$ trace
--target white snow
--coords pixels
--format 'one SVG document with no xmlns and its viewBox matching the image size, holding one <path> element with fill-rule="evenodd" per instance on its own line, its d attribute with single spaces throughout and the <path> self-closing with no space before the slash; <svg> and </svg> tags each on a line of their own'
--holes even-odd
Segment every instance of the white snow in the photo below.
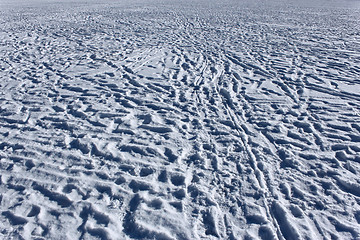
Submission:
<svg viewBox="0 0 360 240">
<path fill-rule="evenodd" d="M 305 239 L 360 239 L 360 233 L 360 1 L 224 1 L 102 1 L 32 1 L 1 1 L 0 9 L 0 239 Z"/>
</svg>

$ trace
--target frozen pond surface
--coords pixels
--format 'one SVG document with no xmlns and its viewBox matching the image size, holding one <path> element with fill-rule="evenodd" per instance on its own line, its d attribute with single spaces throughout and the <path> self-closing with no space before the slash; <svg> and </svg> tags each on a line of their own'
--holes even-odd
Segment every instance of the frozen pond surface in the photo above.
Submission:
<svg viewBox="0 0 360 240">
<path fill-rule="evenodd" d="M 135 1 L 131 3 L 105 3 L 65 1 L 9 2 L 0 3 L 0 239 L 305 239 L 360 239 L 360 1 L 323 1 L 298 4 L 290 1 L 225 2 L 207 1 Z"/>
</svg>

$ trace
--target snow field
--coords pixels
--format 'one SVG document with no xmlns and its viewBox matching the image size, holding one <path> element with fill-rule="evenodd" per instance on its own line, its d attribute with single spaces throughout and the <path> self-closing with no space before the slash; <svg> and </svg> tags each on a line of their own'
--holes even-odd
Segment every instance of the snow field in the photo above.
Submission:
<svg viewBox="0 0 360 240">
<path fill-rule="evenodd" d="M 360 235 L 360 66 L 359 9 L 354 7 L 316 6 L 297 6 L 287 2 L 253 4 L 230 1 L 226 3 L 210 2 L 92 3 L 58 3 L 19 5 L 3 4 L 0 13 L 0 219 L 0 236 L 4 239 L 295 239 L 358 239 Z"/>
</svg>

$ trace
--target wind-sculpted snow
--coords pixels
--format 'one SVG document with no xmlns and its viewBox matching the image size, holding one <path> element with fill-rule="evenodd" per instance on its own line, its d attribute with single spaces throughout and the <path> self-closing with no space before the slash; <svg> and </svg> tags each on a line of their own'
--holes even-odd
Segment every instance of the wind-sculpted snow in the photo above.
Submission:
<svg viewBox="0 0 360 240">
<path fill-rule="evenodd" d="M 299 239 L 360 239 L 360 59 L 359 8 L 320 5 L 315 7 L 297 6 L 284 2 L 275 4 L 234 2 L 168 3 L 128 3 L 88 4 L 67 2 L 66 4 L 55 3 L 26 5 L 3 4 L 0 13 L 0 219 L 0 239 Z"/>
</svg>

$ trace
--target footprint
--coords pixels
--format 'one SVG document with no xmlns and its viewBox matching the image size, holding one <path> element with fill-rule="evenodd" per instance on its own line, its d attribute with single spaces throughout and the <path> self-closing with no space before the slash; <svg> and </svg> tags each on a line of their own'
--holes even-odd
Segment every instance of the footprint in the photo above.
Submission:
<svg viewBox="0 0 360 240">
<path fill-rule="evenodd" d="M 185 177 L 181 175 L 175 175 L 171 176 L 171 179 L 170 179 L 173 185 L 174 184 L 176 186 L 186 185 L 185 184 Z"/>
<path fill-rule="evenodd" d="M 40 212 L 40 207 L 35 205 L 33 205 L 30 211 L 27 216 L 28 217 L 33 217 L 37 216 Z"/>
<path fill-rule="evenodd" d="M 13 214 L 12 212 L 8 211 L 3 211 L 2 214 L 4 216 L 8 219 L 11 225 L 25 225 L 28 221 L 28 220 L 24 218 Z"/>
</svg>

